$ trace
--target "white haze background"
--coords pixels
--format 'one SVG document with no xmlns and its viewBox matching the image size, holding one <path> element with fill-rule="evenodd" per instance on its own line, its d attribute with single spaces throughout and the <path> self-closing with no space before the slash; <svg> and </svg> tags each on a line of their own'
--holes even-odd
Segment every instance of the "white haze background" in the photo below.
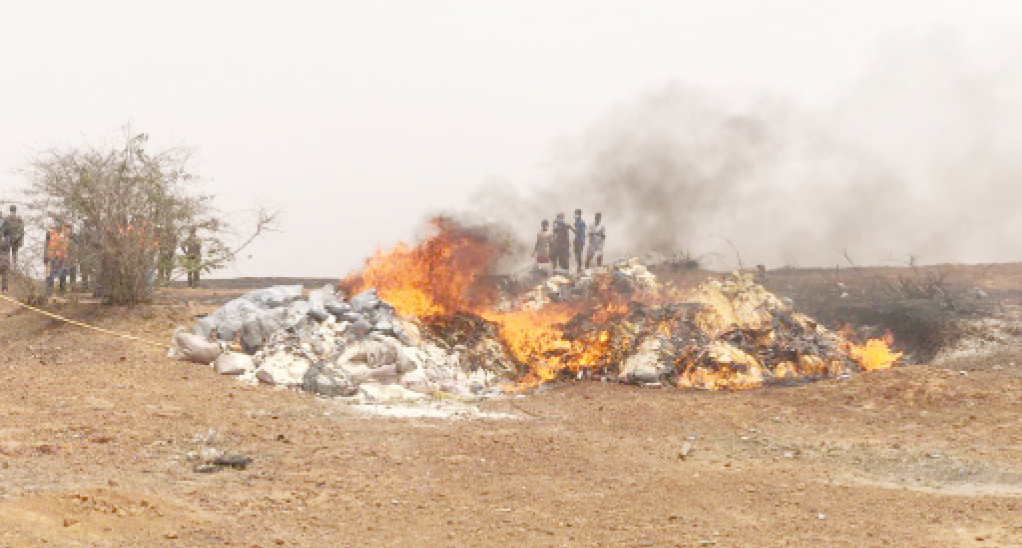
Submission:
<svg viewBox="0 0 1022 548">
<path fill-rule="evenodd" d="M 706 2 L 657 1 L 379 2 L 178 2 L 159 5 L 117 1 L 8 3 L 0 20 L 0 200 L 17 199 L 18 169 L 36 149 L 107 139 L 128 121 L 161 144 L 199 146 L 201 173 L 226 210 L 248 208 L 255 200 L 284 209 L 283 231 L 260 240 L 228 275 L 342 276 L 379 246 L 413 238 L 427 215 L 442 210 L 465 210 L 509 223 L 530 239 L 541 218 L 576 208 L 605 211 L 611 256 L 654 249 L 730 254 L 720 234 L 734 241 L 746 263 L 825 265 L 840 263 L 845 249 L 863 262 L 905 261 L 910 254 L 927 261 L 1020 261 L 1022 185 L 1022 44 L 1017 37 L 1022 5 L 1016 2 L 912 1 L 730 1 Z"/>
</svg>

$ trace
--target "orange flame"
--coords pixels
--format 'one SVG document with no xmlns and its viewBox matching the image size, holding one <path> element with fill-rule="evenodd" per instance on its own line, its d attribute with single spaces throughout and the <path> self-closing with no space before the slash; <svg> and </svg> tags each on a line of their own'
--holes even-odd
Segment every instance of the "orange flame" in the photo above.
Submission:
<svg viewBox="0 0 1022 548">
<path fill-rule="evenodd" d="M 890 368 L 902 357 L 903 353 L 893 351 L 890 346 L 893 342 L 893 336 L 889 333 L 884 338 L 878 339 L 869 339 L 862 345 L 857 345 L 850 342 L 849 351 L 850 355 L 855 359 L 864 370 L 871 371 L 886 369 Z"/>
<path fill-rule="evenodd" d="M 538 385 L 555 378 L 559 372 L 601 368 L 621 362 L 639 341 L 626 320 L 630 303 L 612 287 L 609 276 L 597 278 L 591 292 L 596 296 L 587 303 L 549 304 L 538 310 L 497 311 L 493 297 L 482 282 L 504 250 L 503 244 L 484 233 L 462 226 L 448 218 L 435 218 L 428 236 L 414 248 L 401 243 L 388 251 L 380 250 L 367 260 L 363 270 L 346 278 L 340 284 L 353 293 L 373 288 L 403 316 L 420 318 L 466 311 L 497 325 L 503 343 L 516 360 L 530 369 L 527 377 L 519 380 L 518 388 Z M 847 359 L 825 359 L 809 355 L 768 367 L 754 356 L 726 344 L 713 343 L 701 357 L 694 356 L 682 365 L 684 370 L 676 380 L 676 385 L 709 389 L 756 388 L 771 380 L 837 374 L 847 371 Z M 744 303 L 740 311 L 722 291 L 708 291 L 697 300 L 707 306 L 695 316 L 695 325 L 710 338 L 739 324 L 754 330 L 766 321 L 756 302 Z M 903 354 L 891 350 L 891 338 L 867 340 L 863 345 L 853 344 L 848 333 L 842 339 L 848 354 L 865 370 L 890 368 Z M 668 289 L 666 293 L 635 295 L 634 303 L 656 304 L 664 299 L 680 301 L 682 297 Z M 569 338 L 565 325 L 583 310 L 589 312 L 587 328 L 573 331 Z M 670 339 L 673 323 L 668 318 L 654 326 L 653 334 Z M 768 347 L 770 334 L 763 334 L 761 343 Z"/>
<path fill-rule="evenodd" d="M 414 247 L 400 244 L 387 251 L 380 250 L 367 260 L 363 270 L 343 280 L 340 284 L 354 293 L 375 288 L 382 299 L 392 305 L 399 314 L 411 317 L 422 317 L 461 311 L 470 312 L 499 325 L 501 334 L 515 358 L 530 366 L 534 375 L 543 381 L 552 379 L 561 368 L 558 353 L 568 352 L 572 346 L 557 327 L 572 318 L 573 312 L 567 307 L 550 307 L 536 311 L 499 312 L 492 310 L 490 295 L 479 281 L 491 268 L 501 252 L 501 243 L 459 225 L 451 219 L 441 217 L 431 220 L 431 232 L 424 241 Z"/>
<path fill-rule="evenodd" d="M 483 318 L 498 324 L 500 328 L 500 332 L 514 356 L 521 362 L 529 365 L 532 374 L 544 381 L 553 379 L 561 368 L 559 355 L 572 349 L 570 342 L 564 339 L 562 332 L 557 326 L 570 320 L 572 315 L 567 309 L 538 311 L 528 310 L 509 312 L 485 312 L 481 314 Z"/>
<path fill-rule="evenodd" d="M 483 236 L 461 228 L 452 219 L 440 217 L 431 220 L 431 234 L 414 248 L 401 243 L 388 251 L 378 250 L 366 263 L 362 271 L 343 280 L 340 284 L 355 293 L 374 287 L 382 299 L 392 305 L 401 314 L 413 317 L 472 310 L 484 296 L 470 292 L 477 280 L 488 271 L 499 254 L 500 248 Z"/>
</svg>

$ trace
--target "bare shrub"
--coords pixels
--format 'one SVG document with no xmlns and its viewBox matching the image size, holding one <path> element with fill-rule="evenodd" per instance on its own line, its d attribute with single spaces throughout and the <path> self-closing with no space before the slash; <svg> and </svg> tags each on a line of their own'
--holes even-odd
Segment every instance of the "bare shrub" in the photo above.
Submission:
<svg viewBox="0 0 1022 548">
<path fill-rule="evenodd" d="M 73 226 L 73 261 L 94 286 L 97 295 L 114 304 L 134 304 L 150 300 L 156 281 L 168 282 L 174 275 L 192 269 L 207 272 L 224 266 L 234 259 L 239 250 L 276 223 L 276 213 L 260 209 L 256 215 L 255 228 L 239 247 L 231 248 L 226 240 L 237 235 L 237 231 L 223 221 L 223 215 L 213 206 L 213 196 L 202 192 L 192 164 L 193 150 L 181 147 L 151 151 L 147 134 L 134 132 L 128 126 L 114 145 L 101 146 L 88 144 L 78 147 L 54 148 L 38 153 L 23 170 L 29 182 L 26 191 L 30 207 L 39 219 L 61 218 Z M 193 228 L 201 230 L 204 254 L 198 259 L 178 256 L 177 250 L 183 238 Z"/>
</svg>

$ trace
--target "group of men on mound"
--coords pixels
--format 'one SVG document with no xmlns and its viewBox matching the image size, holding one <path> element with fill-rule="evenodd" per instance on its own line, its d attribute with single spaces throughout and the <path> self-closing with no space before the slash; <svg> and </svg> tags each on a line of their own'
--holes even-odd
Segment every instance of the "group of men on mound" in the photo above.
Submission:
<svg viewBox="0 0 1022 548">
<path fill-rule="evenodd" d="M 564 213 L 557 213 L 551 230 L 548 220 L 543 219 L 533 252 L 537 268 L 545 271 L 550 267 L 553 272 L 570 272 L 570 253 L 573 248 L 576 265 L 576 270 L 580 273 L 594 265 L 598 267 L 603 265 L 604 245 L 606 236 L 601 213 L 596 213 L 594 223 L 588 227 L 583 219 L 581 208 L 574 211 L 574 221 L 571 225 L 566 222 Z"/>
</svg>

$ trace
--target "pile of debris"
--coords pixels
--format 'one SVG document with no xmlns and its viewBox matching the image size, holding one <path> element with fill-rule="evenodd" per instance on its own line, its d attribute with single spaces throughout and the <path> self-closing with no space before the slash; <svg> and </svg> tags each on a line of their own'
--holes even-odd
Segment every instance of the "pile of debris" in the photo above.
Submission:
<svg viewBox="0 0 1022 548">
<path fill-rule="evenodd" d="M 531 288 L 516 295 L 508 295 L 505 304 L 513 307 L 532 310 L 539 310 L 550 304 L 575 301 L 594 297 L 607 298 L 609 292 L 626 299 L 630 296 L 638 294 L 649 296 L 660 294 L 662 287 L 653 273 L 644 264 L 633 258 L 604 267 L 600 267 L 574 277 L 563 273 L 555 273 L 549 276 L 542 276 Z"/>
<path fill-rule="evenodd" d="M 499 385 L 531 386 L 561 377 L 600 377 L 619 381 L 703 389 L 739 389 L 843 375 L 856 371 L 890 367 L 899 357 L 884 340 L 872 340 L 859 347 L 844 334 L 828 329 L 756 283 L 752 275 L 735 273 L 722 278 L 712 278 L 685 294 L 659 281 L 645 266 L 633 259 L 575 277 L 556 275 L 539 280 L 532 288 L 509 295 L 481 310 L 448 310 L 416 317 L 401 315 L 372 288 L 345 299 L 330 285 L 302 295 L 302 286 L 278 286 L 246 293 L 197 323 L 192 333 L 177 333 L 175 356 L 213 364 L 219 372 L 276 386 L 294 387 L 328 396 L 355 397 L 374 401 L 423 398 L 431 394 L 470 396 L 500 393 Z M 242 353 L 191 353 L 182 350 L 211 344 L 218 340 L 222 346 L 240 342 Z"/>
<path fill-rule="evenodd" d="M 461 356 L 461 348 L 453 349 L 424 338 L 414 322 L 398 317 L 391 306 L 379 298 L 374 290 L 365 291 L 345 301 L 330 285 L 310 292 L 303 299 L 301 286 L 277 286 L 250 292 L 229 302 L 213 313 L 199 320 L 191 333 L 176 333 L 170 357 L 212 364 L 218 372 L 271 385 L 298 388 L 328 396 L 355 397 L 364 400 L 420 399 L 436 393 L 463 396 L 479 395 L 494 391 L 497 375 L 486 369 L 470 366 Z M 229 350 L 233 344 L 240 344 L 241 354 Z"/>
<path fill-rule="evenodd" d="M 844 375 L 862 369 L 876 369 L 890 366 L 900 356 L 890 352 L 883 354 L 887 347 L 874 349 L 882 355 L 865 354 L 842 334 L 828 329 L 811 318 L 794 310 L 791 305 L 754 282 L 753 274 L 734 274 L 724 280 L 710 280 L 700 285 L 685 301 L 687 314 L 680 325 L 676 322 L 660 348 L 677 386 L 714 389 L 725 388 L 752 388 L 771 383 L 810 380 L 823 377 Z"/>
<path fill-rule="evenodd" d="M 722 279 L 711 278 L 690 292 L 681 293 L 659 284 L 650 274 L 641 293 L 633 294 L 622 311 L 607 314 L 605 308 L 591 308 L 574 316 L 565 326 L 566 338 L 574 343 L 573 350 L 562 354 L 562 374 L 580 374 L 610 377 L 626 382 L 669 385 L 703 389 L 739 389 L 843 375 L 856 371 L 890 367 L 901 355 L 891 351 L 886 341 L 875 340 L 859 347 L 843 333 L 830 330 L 757 284 L 751 274 L 733 273 Z"/>
</svg>

